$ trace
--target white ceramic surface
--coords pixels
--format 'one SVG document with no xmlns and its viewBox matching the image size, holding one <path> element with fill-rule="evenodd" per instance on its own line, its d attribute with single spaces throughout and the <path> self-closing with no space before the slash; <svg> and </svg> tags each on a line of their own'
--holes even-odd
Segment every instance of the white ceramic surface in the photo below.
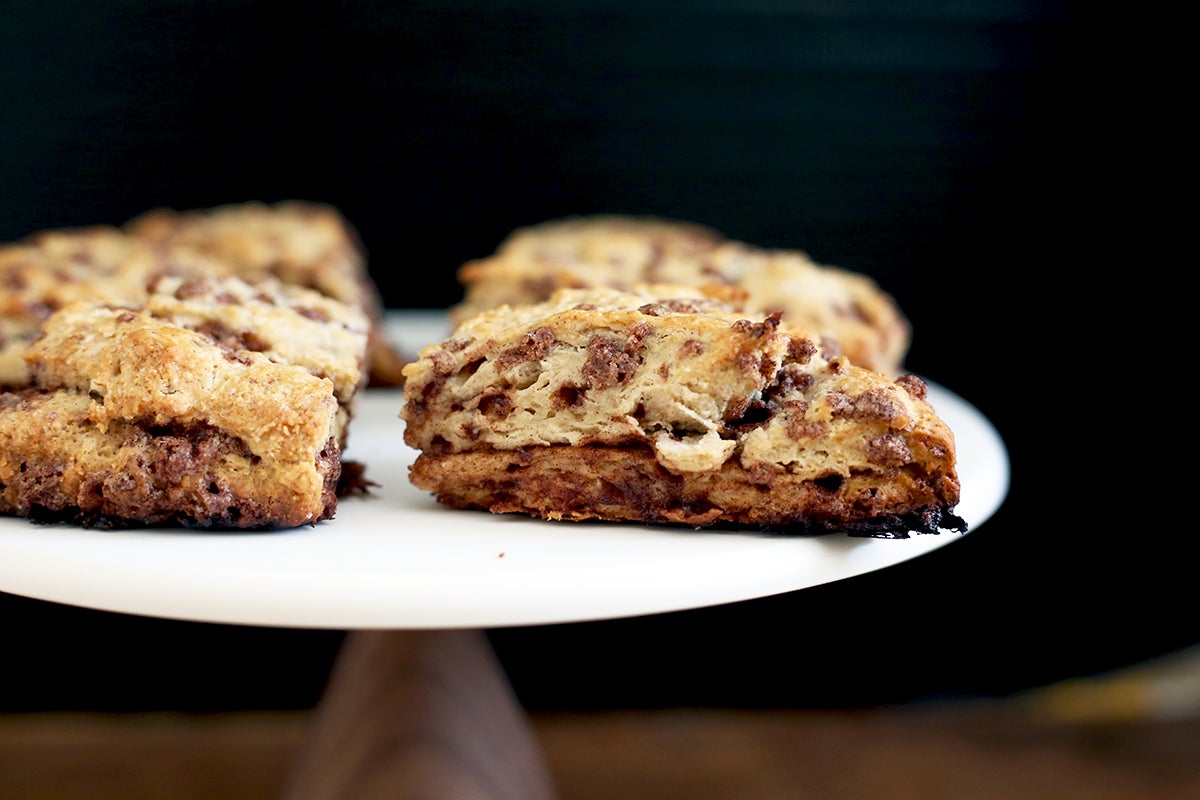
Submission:
<svg viewBox="0 0 1200 800">
<path fill-rule="evenodd" d="M 567 622 L 640 615 L 708 606 L 792 591 L 869 572 L 916 557 L 960 538 L 958 533 L 916 535 L 902 540 L 824 536 L 788 536 L 588 523 L 560 523 L 443 508 L 407 482 L 406 470 L 416 454 L 403 444 L 399 390 L 370 390 L 352 429 L 348 457 L 367 464 L 367 477 L 378 484 L 370 496 L 343 499 L 333 520 L 288 532 L 210 533 L 175 530 L 109 531 L 35 525 L 19 518 L 0 518 L 0 591 L 61 603 L 123 613 L 222 623 L 332 629 L 492 627 Z M 957 511 L 974 531 L 997 510 L 1009 489 L 1009 462 L 1004 443 L 990 422 L 968 402 L 939 385 L 930 384 L 930 400 L 956 433 L 963 496 Z M 412 350 L 443 335 L 445 318 L 435 312 L 402 312 L 391 315 L 396 340 Z"/>
</svg>

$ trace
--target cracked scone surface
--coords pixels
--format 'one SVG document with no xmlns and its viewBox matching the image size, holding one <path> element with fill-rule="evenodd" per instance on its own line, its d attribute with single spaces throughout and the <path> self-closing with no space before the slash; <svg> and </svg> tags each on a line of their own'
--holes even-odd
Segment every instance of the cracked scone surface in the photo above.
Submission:
<svg viewBox="0 0 1200 800">
<path fill-rule="evenodd" d="M 403 379 L 402 368 L 407 358 L 388 341 L 383 314 L 383 301 L 368 269 L 366 249 L 354 226 L 333 206 L 312 201 L 286 200 L 273 203 L 254 201 L 187 210 L 157 208 L 145 212 L 126 222 L 122 229 L 131 235 L 170 248 L 184 248 L 225 263 L 234 275 L 253 278 L 267 273 L 288 284 L 311 288 L 362 310 L 372 322 L 369 345 L 369 377 L 374 386 L 398 386 Z"/>
<path fill-rule="evenodd" d="M 78 228 L 39 231 L 19 241 L 0 245 L 0 350 L 0 387 L 18 387 L 27 384 L 29 379 L 23 355 L 27 346 L 35 339 L 49 314 L 75 301 L 86 300 L 116 304 L 141 304 L 147 299 L 149 282 L 157 275 L 220 275 L 228 271 L 222 263 L 192 250 L 169 250 L 126 235 L 115 227 L 98 225 Z"/>
<path fill-rule="evenodd" d="M 900 375 L 911 338 L 911 325 L 893 298 L 866 274 L 815 262 L 803 251 L 764 248 L 730 239 L 709 227 L 687 221 L 632 215 L 600 214 L 550 220 L 514 230 L 490 256 L 464 263 L 457 274 L 464 291 L 463 300 L 450 311 L 455 323 L 494 306 L 538 303 L 560 288 L 608 287 L 627 290 L 646 283 L 674 284 L 722 291 L 727 301 L 748 313 L 780 313 L 785 324 L 807 328 L 831 340 L 853 363 L 894 376 Z"/>
<path fill-rule="evenodd" d="M 966 527 L 954 513 L 960 491 L 953 434 L 927 401 L 925 382 L 912 374 L 893 379 L 823 353 L 819 338 L 783 327 L 777 315 L 747 315 L 691 287 L 655 285 L 627 292 L 613 289 L 563 289 L 543 303 L 493 309 L 462 322 L 448 340 L 427 346 L 407 368 L 404 401 L 405 442 L 420 452 L 409 473 L 410 481 L 449 507 L 527 514 L 550 520 L 604 520 L 706 527 L 724 525 L 817 532 L 838 530 L 866 535 L 896 536 Z"/>
<path fill-rule="evenodd" d="M 142 303 L 150 281 L 158 275 L 235 276 L 250 282 L 271 281 L 308 289 L 361 310 L 372 324 L 368 332 L 368 377 L 374 386 L 396 386 L 403 378 L 401 369 L 406 359 L 388 340 L 377 289 L 367 274 L 363 252 L 348 224 L 334 208 L 315 203 L 293 201 L 274 204 L 248 203 L 184 212 L 159 209 L 141 215 L 122 228 L 101 225 L 37 231 L 18 241 L 0 244 L 0 387 L 18 387 L 28 380 L 22 354 L 49 313 L 75 300 L 95 300 L 113 303 Z"/>
<path fill-rule="evenodd" d="M 39 337 L 23 352 L 31 378 L 28 386 L 0 393 L 0 513 L 98 527 L 177 525 L 196 528 L 269 529 L 311 524 L 335 515 L 342 469 L 341 452 L 365 376 L 367 320 L 360 311 L 311 291 L 265 279 L 164 277 L 149 287 L 144 303 L 123 306 L 88 300 L 70 303 L 44 320 Z"/>
</svg>

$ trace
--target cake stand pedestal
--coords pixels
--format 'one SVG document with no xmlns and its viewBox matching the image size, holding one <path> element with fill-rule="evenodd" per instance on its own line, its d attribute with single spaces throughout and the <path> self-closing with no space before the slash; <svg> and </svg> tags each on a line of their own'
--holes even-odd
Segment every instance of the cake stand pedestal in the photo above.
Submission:
<svg viewBox="0 0 1200 800">
<path fill-rule="evenodd" d="M 390 630 L 353 631 L 348 635 L 284 793 L 285 800 L 548 800 L 556 796 L 531 723 L 520 706 L 483 631 L 472 629 L 400 631 Z"/>
</svg>

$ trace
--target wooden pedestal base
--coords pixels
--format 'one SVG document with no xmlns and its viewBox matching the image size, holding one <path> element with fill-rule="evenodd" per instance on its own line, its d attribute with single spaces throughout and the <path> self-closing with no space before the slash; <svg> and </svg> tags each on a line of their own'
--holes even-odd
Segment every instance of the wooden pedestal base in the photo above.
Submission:
<svg viewBox="0 0 1200 800">
<path fill-rule="evenodd" d="M 521 708 L 485 634 L 478 630 L 371 631 L 350 632 L 338 657 L 306 743 L 302 747 L 284 793 L 285 800 L 550 800 L 556 796 L 531 723 Z"/>
</svg>

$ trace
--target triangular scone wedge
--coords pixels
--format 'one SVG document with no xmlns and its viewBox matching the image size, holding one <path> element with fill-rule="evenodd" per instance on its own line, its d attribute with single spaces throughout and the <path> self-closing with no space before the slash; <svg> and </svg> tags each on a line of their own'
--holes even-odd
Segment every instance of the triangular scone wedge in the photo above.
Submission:
<svg viewBox="0 0 1200 800">
<path fill-rule="evenodd" d="M 234 277 L 189 279 L 165 277 L 150 286 L 144 303 L 131 307 L 82 300 L 69 304 L 46 318 L 39 337 L 25 351 L 32 385 L 0 394 L 0 513 L 98 527 L 177 525 L 196 528 L 269 529 L 312 524 L 335 515 L 342 469 L 341 453 L 358 394 L 364 385 L 368 320 L 360 311 L 314 292 L 263 278 L 253 284 Z"/>
<path fill-rule="evenodd" d="M 832 342 L 855 364 L 896 377 L 901 373 L 911 338 L 911 325 L 892 296 L 867 274 L 816 262 L 803 251 L 765 248 L 727 238 L 711 228 L 687 221 L 632 215 L 602 214 L 555 219 L 515 229 L 490 256 L 466 262 L 457 272 L 465 296 L 450 312 L 455 323 L 494 306 L 538 303 L 560 288 L 604 287 L 628 290 L 639 284 L 668 283 L 721 291 L 727 299 L 748 315 L 779 313 L 784 323 L 816 332 Z"/>
<path fill-rule="evenodd" d="M 926 383 L 911 374 L 894 380 L 852 364 L 843 356 L 825 357 L 816 336 L 783 328 L 777 315 L 751 316 L 736 312 L 691 287 L 646 286 L 630 293 L 611 289 L 564 289 L 541 304 L 496 308 L 464 321 L 446 341 L 427 346 L 406 369 L 404 419 L 406 443 L 420 452 L 409 473 L 410 481 L 449 507 L 523 513 L 551 520 L 605 520 L 704 527 L 725 526 L 898 537 L 967 527 L 954 512 L 960 493 L 953 433 L 926 400 Z"/>
</svg>

